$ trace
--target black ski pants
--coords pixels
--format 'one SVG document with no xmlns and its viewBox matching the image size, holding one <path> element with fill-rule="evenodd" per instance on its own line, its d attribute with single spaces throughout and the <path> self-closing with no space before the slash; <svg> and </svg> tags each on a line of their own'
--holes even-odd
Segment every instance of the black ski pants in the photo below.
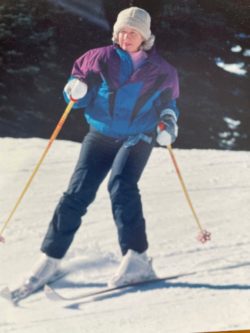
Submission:
<svg viewBox="0 0 250 333">
<path fill-rule="evenodd" d="M 119 244 L 123 255 L 130 249 L 141 253 L 147 249 L 148 245 L 145 227 L 145 220 L 143 216 L 141 199 L 138 187 L 138 182 L 154 145 L 154 139 L 151 144 L 141 140 L 137 143 L 129 147 L 126 147 L 123 140 L 116 139 L 105 136 L 91 128 L 89 132 L 85 137 L 82 144 L 80 155 L 66 192 L 64 192 L 56 208 L 41 247 L 41 251 L 54 258 L 61 258 L 65 255 L 71 244 L 75 234 L 80 226 L 82 217 L 87 211 L 87 207 L 92 203 L 95 198 L 98 188 L 109 172 L 111 170 L 108 186 L 109 195 L 111 200 L 113 216 L 117 227 Z"/>
</svg>

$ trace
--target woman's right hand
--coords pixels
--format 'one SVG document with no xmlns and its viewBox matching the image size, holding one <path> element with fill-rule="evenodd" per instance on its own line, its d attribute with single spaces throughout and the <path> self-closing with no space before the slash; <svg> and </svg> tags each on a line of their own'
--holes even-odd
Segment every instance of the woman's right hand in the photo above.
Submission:
<svg viewBox="0 0 250 333">
<path fill-rule="evenodd" d="M 76 78 L 72 78 L 72 79 L 68 81 L 64 88 L 64 91 L 68 98 L 69 99 L 75 102 L 80 99 L 84 97 L 86 95 L 88 88 L 86 83 Z"/>
</svg>

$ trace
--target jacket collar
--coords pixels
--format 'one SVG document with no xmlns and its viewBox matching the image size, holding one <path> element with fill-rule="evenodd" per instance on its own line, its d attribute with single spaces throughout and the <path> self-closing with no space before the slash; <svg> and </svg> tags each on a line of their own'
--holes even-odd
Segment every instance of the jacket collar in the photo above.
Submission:
<svg viewBox="0 0 250 333">
<path fill-rule="evenodd" d="M 146 52 L 148 56 L 149 57 L 145 60 L 148 61 L 154 64 L 155 65 L 159 65 L 159 55 L 154 45 L 150 50 L 144 52 Z M 118 49 L 125 53 L 125 54 L 129 54 L 127 52 L 120 48 L 121 47 L 117 44 L 115 44 L 113 45 L 114 49 Z"/>
</svg>

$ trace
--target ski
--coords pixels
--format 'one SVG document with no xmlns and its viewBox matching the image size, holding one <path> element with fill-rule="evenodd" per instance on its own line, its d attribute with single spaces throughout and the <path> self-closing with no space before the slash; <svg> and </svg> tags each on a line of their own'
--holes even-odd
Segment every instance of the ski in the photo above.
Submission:
<svg viewBox="0 0 250 333">
<path fill-rule="evenodd" d="M 139 286 L 142 286 L 160 282 L 163 281 L 179 278 L 183 276 L 191 275 L 194 273 L 186 273 L 184 274 L 173 275 L 171 276 L 159 277 L 148 280 L 137 282 L 131 283 L 124 285 L 116 287 L 107 287 L 103 289 L 99 289 L 99 290 L 82 293 L 78 295 L 72 296 L 65 296 L 57 291 L 56 289 L 48 285 L 44 285 L 44 291 L 47 298 L 53 301 L 80 301 L 89 298 L 94 298 L 94 297 L 106 294 L 128 288 L 135 288 Z"/>
<path fill-rule="evenodd" d="M 3 288 L 0 292 L 0 297 L 1 297 L 10 302 L 13 306 L 18 306 L 19 302 L 40 291 L 44 288 L 43 287 L 42 285 L 39 289 L 31 290 L 24 284 L 19 287 L 11 291 L 9 287 L 7 287 Z M 52 283 L 62 278 L 69 273 L 69 271 L 65 269 L 66 270 L 61 270 L 56 273 L 56 275 L 47 283 Z"/>
</svg>

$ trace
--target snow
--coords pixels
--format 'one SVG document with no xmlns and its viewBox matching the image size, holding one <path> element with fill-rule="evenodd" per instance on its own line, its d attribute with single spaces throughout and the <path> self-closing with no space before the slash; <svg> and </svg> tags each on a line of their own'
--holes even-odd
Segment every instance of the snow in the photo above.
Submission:
<svg viewBox="0 0 250 333">
<path fill-rule="evenodd" d="M 222 118 L 224 119 L 224 120 L 227 124 L 229 128 L 233 130 L 238 128 L 238 127 L 241 123 L 241 121 L 239 120 L 237 120 L 227 117 Z"/>
<path fill-rule="evenodd" d="M 235 46 L 231 47 L 231 51 L 235 53 L 241 52 L 242 51 L 242 47 L 239 45 L 233 45 Z"/>
<path fill-rule="evenodd" d="M 245 39 L 249 39 L 250 37 L 250 35 L 243 33 L 238 33 L 234 35 L 236 36 L 235 37 L 239 39 L 243 39 L 244 40 Z"/>
<path fill-rule="evenodd" d="M 212 240 L 204 245 L 195 240 L 199 230 L 186 201 L 168 153 L 166 149 L 156 148 L 140 181 L 140 185 L 150 247 L 148 253 L 153 259 L 154 267 L 159 276 L 188 273 L 181 277 L 156 284 L 126 291 L 122 290 L 116 293 L 100 297 L 94 302 L 90 300 L 71 305 L 49 301 L 41 291 L 24 301 L 16 308 L 0 298 L 0 332 L 37 333 L 64 332 L 104 333 L 108 332 L 123 333 L 131 332 L 136 333 L 195 332 L 250 329 L 250 241 L 249 237 L 250 195 L 250 152 L 239 151 L 189 150 L 173 149 L 195 209 L 204 228 L 212 233 Z M 5 232 L 6 244 L 0 244 L 0 260 L 1 264 L 0 289 L 7 285 L 13 288 L 25 277 L 38 257 L 40 244 L 55 206 L 61 194 L 65 189 L 77 158 L 80 147 L 78 143 L 57 140 L 52 146 L 50 151 Z M 99 190 L 96 200 L 89 210 L 71 248 L 64 260 L 63 265 L 71 268 L 71 273 L 53 284 L 63 295 L 73 295 L 104 287 L 107 281 L 119 264 L 120 254 L 106 187 L 107 178 Z M 23 139 L 1 138 L 0 143 L 0 183 L 1 193 L 0 200 L 1 226 L 8 216 L 47 143 L 44 139 Z"/>
<path fill-rule="evenodd" d="M 246 49 L 243 53 L 243 56 L 250 57 L 250 49 Z"/>
<path fill-rule="evenodd" d="M 236 63 L 227 64 L 220 58 L 216 58 L 215 61 L 216 65 L 226 71 L 233 74 L 241 76 L 245 76 L 247 74 L 247 70 L 243 68 L 245 65 L 245 63 L 244 62 L 240 62 Z"/>
</svg>

